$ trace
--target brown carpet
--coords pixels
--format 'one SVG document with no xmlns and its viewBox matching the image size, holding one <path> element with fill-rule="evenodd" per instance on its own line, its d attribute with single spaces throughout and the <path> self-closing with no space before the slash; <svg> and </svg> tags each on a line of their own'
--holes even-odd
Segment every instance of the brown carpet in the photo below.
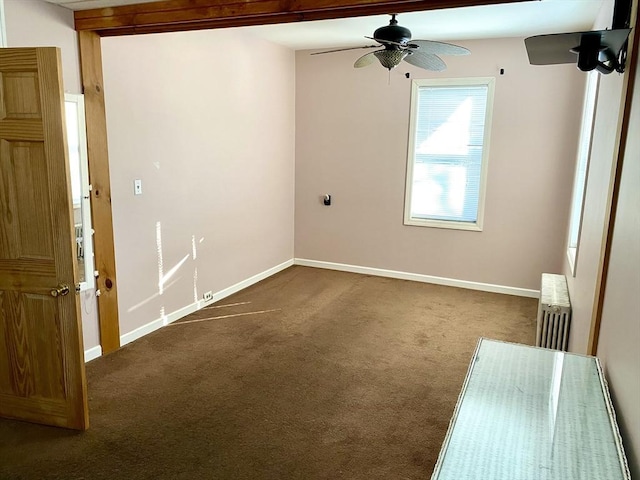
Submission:
<svg viewBox="0 0 640 480">
<path fill-rule="evenodd" d="M 478 337 L 487 337 L 530 344 L 534 341 L 537 300 L 295 266 L 218 303 L 251 302 L 239 306 L 202 309 L 179 322 L 279 308 L 270 313 L 222 318 L 168 326 L 87 365 L 91 429 L 82 433 L 0 419 L 0 479 L 9 479 L 401 479 L 429 479 Z"/>
</svg>

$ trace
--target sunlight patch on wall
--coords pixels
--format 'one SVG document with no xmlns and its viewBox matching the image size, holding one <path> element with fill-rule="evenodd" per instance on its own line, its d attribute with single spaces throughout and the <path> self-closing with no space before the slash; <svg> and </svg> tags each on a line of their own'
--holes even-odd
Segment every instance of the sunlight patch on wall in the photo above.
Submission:
<svg viewBox="0 0 640 480">
<path fill-rule="evenodd" d="M 159 295 L 163 295 L 163 284 L 162 280 L 164 275 L 163 274 L 163 262 L 162 247 L 162 243 L 161 222 L 158 221 L 156 224 L 156 242 L 158 262 L 158 291 Z"/>
<path fill-rule="evenodd" d="M 146 298 L 140 302 L 128 308 L 127 312 L 131 312 L 143 306 L 148 303 L 154 299 L 159 297 L 161 293 L 157 292 L 152 295 Z M 164 286 L 165 290 L 167 290 L 175 284 L 177 283 L 180 277 L 179 277 Z"/>
<path fill-rule="evenodd" d="M 163 276 L 161 277 L 159 285 L 159 290 L 162 290 L 164 285 L 182 266 L 189 258 L 190 254 L 187 254 L 173 267 Z"/>
<path fill-rule="evenodd" d="M 199 299 L 197 287 L 197 283 L 198 271 L 196 266 L 194 269 L 193 285 L 194 301 L 195 302 L 197 302 Z"/>
</svg>

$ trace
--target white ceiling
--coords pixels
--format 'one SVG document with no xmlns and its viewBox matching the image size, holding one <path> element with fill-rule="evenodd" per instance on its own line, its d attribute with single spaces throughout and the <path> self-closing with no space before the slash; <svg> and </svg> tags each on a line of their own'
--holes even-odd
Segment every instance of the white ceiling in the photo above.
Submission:
<svg viewBox="0 0 640 480">
<path fill-rule="evenodd" d="M 522 37 L 540 34 L 590 30 L 600 8 L 605 0 L 543 0 L 532 1 L 399 14 L 399 24 L 410 29 L 414 39 L 422 39 L 451 41 L 487 38 Z M 384 15 L 376 16 L 250 27 L 242 27 L 249 29 L 255 34 L 270 41 L 295 49 L 327 48 L 366 45 L 372 43 L 363 36 L 372 34 L 376 28 L 388 24 L 389 17 Z M 78 10 L 149 2 L 155 0 L 45 0 L 74 10 Z"/>
</svg>

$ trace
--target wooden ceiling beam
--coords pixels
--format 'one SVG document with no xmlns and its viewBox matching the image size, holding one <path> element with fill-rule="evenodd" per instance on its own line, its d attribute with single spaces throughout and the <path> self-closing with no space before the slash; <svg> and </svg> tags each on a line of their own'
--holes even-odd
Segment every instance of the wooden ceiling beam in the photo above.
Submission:
<svg viewBox="0 0 640 480">
<path fill-rule="evenodd" d="M 318 0 L 314 1 L 304 0 L 166 0 L 157 2 L 98 9 L 78 11 L 74 13 L 76 31 L 94 31 L 101 36 L 112 36 L 232 27 L 342 18 L 383 14 L 506 3 L 515 3 L 514 0 Z"/>
</svg>

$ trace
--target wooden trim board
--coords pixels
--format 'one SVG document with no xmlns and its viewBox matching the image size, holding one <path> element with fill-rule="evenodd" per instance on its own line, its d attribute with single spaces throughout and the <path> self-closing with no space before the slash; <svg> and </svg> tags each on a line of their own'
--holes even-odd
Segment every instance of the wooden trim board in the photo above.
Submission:
<svg viewBox="0 0 640 480">
<path fill-rule="evenodd" d="M 110 8 L 75 11 L 74 15 L 76 31 L 95 31 L 101 36 L 109 36 L 167 32 L 280 23 L 341 18 L 382 14 L 396 13 L 514 2 L 507 0 L 319 0 L 313 2 L 301 0 L 168 0 Z"/>
<path fill-rule="evenodd" d="M 98 275 L 96 279 L 96 290 L 100 292 L 98 299 L 98 308 L 101 346 L 104 354 L 120 348 L 120 343 L 114 242 L 112 216 L 105 107 L 103 87 L 103 80 L 100 37 L 94 32 L 82 31 L 79 35 L 82 85 L 85 98 L 87 145 L 89 169 L 89 181 L 92 187 L 91 200 L 92 221 L 95 232 L 94 239 L 94 250 L 95 264 Z"/>
</svg>

